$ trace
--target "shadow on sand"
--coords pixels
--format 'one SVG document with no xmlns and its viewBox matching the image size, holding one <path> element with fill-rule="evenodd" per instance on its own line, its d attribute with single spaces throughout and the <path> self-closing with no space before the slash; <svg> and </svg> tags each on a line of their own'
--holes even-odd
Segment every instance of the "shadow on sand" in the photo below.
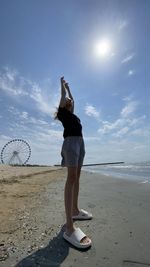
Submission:
<svg viewBox="0 0 150 267">
<path fill-rule="evenodd" d="M 68 256 L 69 252 L 69 248 L 71 247 L 75 249 L 75 248 L 66 241 L 63 238 L 63 231 L 61 228 L 61 230 L 56 237 L 55 237 L 51 240 L 50 241 L 47 247 L 37 250 L 37 251 L 23 259 L 18 263 L 14 266 L 17 267 L 56 267 L 60 266 L 67 256 Z M 79 250 L 81 252 L 85 252 L 89 249 Z"/>
</svg>

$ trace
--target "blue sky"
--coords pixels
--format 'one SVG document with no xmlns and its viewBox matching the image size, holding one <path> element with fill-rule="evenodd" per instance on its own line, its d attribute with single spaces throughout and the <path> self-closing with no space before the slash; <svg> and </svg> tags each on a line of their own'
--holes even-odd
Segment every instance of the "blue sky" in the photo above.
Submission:
<svg viewBox="0 0 150 267">
<path fill-rule="evenodd" d="M 75 112 L 81 119 L 86 148 L 85 163 L 97 163 L 111 161 L 119 161 L 132 162 L 149 160 L 150 141 L 149 88 L 150 42 L 149 31 L 150 25 L 149 16 L 150 2 L 146 0 L 103 1 L 91 0 L 58 0 L 12 0 L 0 0 L 0 7 L 0 117 L 0 150 L 9 141 L 15 138 L 22 138 L 30 144 L 32 153 L 29 163 L 46 164 L 59 164 L 61 159 L 60 154 L 63 138 L 63 129 L 61 123 L 53 119 L 53 115 L 59 102 L 60 94 L 60 86 L 59 79 L 63 74 L 70 85 L 75 101 Z M 109 50 L 105 55 L 99 54 L 95 47 L 104 39 L 109 42 Z"/>
</svg>

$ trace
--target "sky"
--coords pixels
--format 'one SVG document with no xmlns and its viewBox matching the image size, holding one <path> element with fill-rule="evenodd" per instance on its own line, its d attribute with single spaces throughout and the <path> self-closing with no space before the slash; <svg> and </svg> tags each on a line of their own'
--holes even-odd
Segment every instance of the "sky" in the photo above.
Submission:
<svg viewBox="0 0 150 267">
<path fill-rule="evenodd" d="M 31 155 L 28 164 L 43 164 L 47 165 L 60 164 L 61 158 L 60 153 L 63 140 L 63 128 L 60 121 L 54 119 L 54 115 L 60 99 L 60 77 L 64 76 L 70 86 L 75 102 L 75 114 L 81 119 L 86 150 L 85 164 L 92 163 L 113 162 L 117 161 L 132 162 L 146 161 L 150 160 L 149 154 L 150 148 L 150 97 L 149 82 L 150 72 L 149 68 L 150 62 L 150 37 L 149 33 L 150 25 L 149 15 L 150 5 L 149 0 L 69 0 L 0 0 L 0 150 L 11 140 L 18 138 L 27 141 L 31 148 Z"/>
</svg>

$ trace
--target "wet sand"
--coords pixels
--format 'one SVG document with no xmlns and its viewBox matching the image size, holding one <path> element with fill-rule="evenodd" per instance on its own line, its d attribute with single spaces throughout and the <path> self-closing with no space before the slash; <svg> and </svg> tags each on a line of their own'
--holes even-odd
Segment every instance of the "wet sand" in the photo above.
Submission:
<svg viewBox="0 0 150 267">
<path fill-rule="evenodd" d="M 5 267 L 17 266 L 32 267 L 36 266 L 44 267 L 48 266 L 79 267 L 83 266 L 114 267 L 143 267 L 150 266 L 150 233 L 149 229 L 150 215 L 150 184 L 145 184 L 138 181 L 131 181 L 83 171 L 81 172 L 79 203 L 80 208 L 86 209 L 93 213 L 93 219 L 90 221 L 76 221 L 75 225 L 80 227 L 92 240 L 92 247 L 86 251 L 80 251 L 74 248 L 65 241 L 62 237 L 63 232 L 62 227 L 65 221 L 65 217 L 63 197 L 66 174 L 66 168 L 46 167 L 16 167 L 0 166 L 0 245 L 0 266 Z"/>
</svg>

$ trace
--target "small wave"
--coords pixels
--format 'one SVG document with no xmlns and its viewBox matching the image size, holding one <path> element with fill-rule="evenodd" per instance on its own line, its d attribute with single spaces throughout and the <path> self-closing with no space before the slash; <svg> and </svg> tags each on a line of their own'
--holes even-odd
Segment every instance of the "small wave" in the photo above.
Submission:
<svg viewBox="0 0 150 267">
<path fill-rule="evenodd" d="M 118 177 L 123 178 L 127 177 L 131 179 L 146 179 L 150 180 L 150 162 L 143 163 L 143 162 L 141 163 L 131 163 L 120 165 L 116 165 L 98 166 L 86 167 L 86 170 L 89 171 L 97 173 L 99 173 L 110 176 L 114 176 Z"/>
</svg>

